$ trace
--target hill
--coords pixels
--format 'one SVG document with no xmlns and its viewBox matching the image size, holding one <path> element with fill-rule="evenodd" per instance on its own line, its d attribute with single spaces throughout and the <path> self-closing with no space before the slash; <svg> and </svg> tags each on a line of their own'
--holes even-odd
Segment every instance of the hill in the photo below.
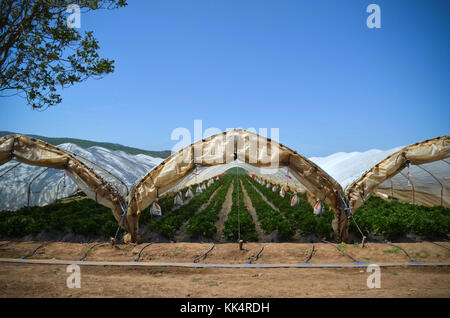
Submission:
<svg viewBox="0 0 450 318">
<path fill-rule="evenodd" d="M 132 155 L 143 154 L 153 157 L 162 158 L 164 159 L 171 155 L 171 150 L 155 151 L 145 150 L 126 146 L 119 144 L 112 143 L 106 142 L 99 142 L 95 141 L 72 138 L 62 137 L 48 137 L 37 135 L 27 135 L 27 136 L 42 140 L 50 144 L 55 146 L 66 143 L 70 143 L 75 144 L 82 148 L 86 149 L 90 147 L 96 146 L 104 148 L 115 151 L 116 150 L 120 150 Z M 0 131 L 0 138 L 6 135 L 17 134 L 14 132 L 4 131 Z"/>
</svg>

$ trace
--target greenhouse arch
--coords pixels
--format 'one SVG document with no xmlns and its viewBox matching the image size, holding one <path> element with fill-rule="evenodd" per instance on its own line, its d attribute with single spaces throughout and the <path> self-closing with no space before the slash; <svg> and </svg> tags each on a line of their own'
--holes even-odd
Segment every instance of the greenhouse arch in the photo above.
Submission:
<svg viewBox="0 0 450 318">
<path fill-rule="evenodd" d="M 245 165 L 256 167 L 266 171 L 273 169 L 285 168 L 299 183 L 299 187 L 293 189 L 297 191 L 302 190 L 307 193 L 310 198 L 324 200 L 335 212 L 337 223 L 346 222 L 344 204 L 341 199 L 344 194 L 342 187 L 329 175 L 318 166 L 312 162 L 291 149 L 273 140 L 242 129 L 235 129 L 214 135 L 194 143 L 175 153 L 138 181 L 132 188 L 127 198 L 129 204 L 127 214 L 128 223 L 132 226 L 131 236 L 133 241 L 138 239 L 136 235 L 138 228 L 138 220 L 140 212 L 149 206 L 159 197 L 167 193 L 188 176 L 199 166 L 209 167 L 227 164 L 237 161 L 241 162 Z M 252 147 L 255 140 L 258 146 Z M 264 156 L 269 157 L 268 160 L 264 160 Z"/>
<path fill-rule="evenodd" d="M 202 170 L 194 180 L 199 183 L 221 173 L 234 166 L 239 166 L 275 184 L 281 185 L 295 192 L 306 194 L 310 203 L 321 199 L 334 210 L 333 230 L 337 241 L 348 241 L 349 216 L 369 198 L 372 193 L 389 198 L 427 206 L 439 205 L 450 207 L 450 161 L 450 135 L 427 140 L 402 148 L 379 162 L 366 171 L 362 169 L 359 177 L 352 177 L 353 182 L 344 189 L 335 179 L 317 165 L 286 146 L 270 139 L 242 129 L 237 129 L 221 133 L 198 141 L 171 155 L 135 183 L 130 189 L 117 177 L 87 159 L 39 140 L 21 135 L 11 135 L 0 138 L 0 166 L 12 160 L 19 162 L 10 169 L 22 164 L 65 170 L 71 179 L 91 198 L 111 209 L 116 220 L 128 233 L 125 241 L 138 241 L 138 224 L 140 213 L 158 199 L 167 194 L 176 192 L 193 183 L 192 174 L 197 169 Z"/>
<path fill-rule="evenodd" d="M 86 159 L 56 147 L 37 139 L 17 134 L 6 136 L 0 138 L 0 166 L 12 160 L 19 162 L 10 171 L 22 163 L 29 165 L 61 170 L 65 170 L 68 175 L 87 196 L 95 200 L 99 203 L 111 209 L 116 220 L 120 223 L 125 203 L 124 199 L 128 192 L 125 185 L 116 177 Z M 127 225 L 123 226 L 128 230 Z"/>
<path fill-rule="evenodd" d="M 439 205 L 446 207 L 450 207 L 450 179 L 448 175 L 450 168 L 450 164 L 446 159 L 450 157 L 450 136 L 443 136 L 419 142 L 403 148 L 384 159 L 362 175 L 346 188 L 345 193 L 353 209 L 360 207 L 370 196 L 374 192 L 379 192 L 391 198 L 395 198 L 415 204 L 428 206 Z M 403 185 L 394 186 L 392 180 L 397 176 L 403 180 Z M 381 187 L 385 182 L 386 186 Z M 420 177 L 414 176 L 421 174 Z M 414 169 L 416 172 L 410 172 Z M 390 184 L 386 184 L 388 180 Z"/>
</svg>

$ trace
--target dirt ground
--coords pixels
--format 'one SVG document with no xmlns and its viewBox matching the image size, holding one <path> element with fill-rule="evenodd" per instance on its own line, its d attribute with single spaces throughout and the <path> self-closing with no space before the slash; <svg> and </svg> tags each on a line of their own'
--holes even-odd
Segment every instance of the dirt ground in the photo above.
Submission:
<svg viewBox="0 0 450 318">
<path fill-rule="evenodd" d="M 166 268 L 102 267 L 81 266 L 81 289 L 67 289 L 66 281 L 69 276 L 64 265 L 40 265 L 0 263 L 0 297 L 446 297 L 450 297 L 450 267 L 417 268 L 407 267 L 381 268 L 381 289 L 368 289 L 366 282 L 370 274 L 364 269 L 288 269 L 274 268 L 270 269 L 252 268 L 239 269 L 187 268 Z M 304 263 L 311 251 L 312 244 L 286 243 L 247 243 L 241 252 L 236 244 L 217 244 L 203 262 L 218 264 L 245 264 L 265 246 L 256 263 Z M 212 243 L 154 243 L 142 252 L 139 261 L 154 262 L 190 262 L 210 249 Z M 356 245 L 340 245 L 349 255 L 360 261 L 378 264 L 389 263 L 406 263 L 410 260 L 403 252 L 389 245 L 370 242 L 366 248 Z M 79 260 L 91 244 L 51 242 L 38 249 L 31 259 L 52 259 Z M 132 261 L 145 243 L 137 246 L 104 244 L 96 247 L 87 255 L 85 261 Z M 399 243 L 416 261 L 426 263 L 450 263 L 450 252 L 446 249 L 428 242 L 418 243 Z M 311 259 L 311 264 L 326 263 L 352 263 L 351 259 L 343 255 L 332 246 L 324 243 L 314 243 L 315 251 Z M 19 258 L 31 252 L 43 243 L 37 242 L 0 242 L 0 258 Z M 437 242 L 442 245 L 450 247 L 449 242 Z"/>
</svg>

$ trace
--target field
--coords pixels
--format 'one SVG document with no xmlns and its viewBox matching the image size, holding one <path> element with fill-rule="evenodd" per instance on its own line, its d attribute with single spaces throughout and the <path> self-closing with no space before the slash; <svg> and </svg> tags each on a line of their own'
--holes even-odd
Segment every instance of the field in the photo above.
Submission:
<svg viewBox="0 0 450 318">
<path fill-rule="evenodd" d="M 279 195 L 280 185 L 262 185 L 239 170 L 231 170 L 223 177 L 218 179 L 207 188 L 205 182 L 190 187 L 195 196 L 191 198 L 186 197 L 187 188 L 180 191 L 184 201 L 183 206 L 174 206 L 175 193 L 169 194 L 157 200 L 162 209 L 162 216 L 152 216 L 149 208 L 141 212 L 140 221 L 140 234 L 143 242 L 203 242 L 207 241 L 224 242 L 235 242 L 239 239 L 251 242 L 319 242 L 323 239 L 333 240 L 333 233 L 331 225 L 334 213 L 326 206 L 324 215 L 315 216 L 305 196 L 299 196 L 299 205 L 290 206 L 291 197 L 295 194 L 287 192 L 284 198 Z M 42 207 L 25 207 L 17 211 L 0 211 L 0 239 L 85 242 L 96 240 L 108 240 L 116 234 L 117 223 L 109 210 L 90 199 L 81 199 L 57 203 Z M 442 207 L 426 207 L 397 202 L 389 202 L 374 196 L 355 212 L 354 219 L 368 238 L 375 241 L 407 241 L 447 239 L 450 232 L 450 210 Z M 350 221 L 350 232 L 352 241 L 360 242 L 361 236 L 354 222 Z M 196 193 L 197 188 L 203 184 L 205 189 L 200 193 Z"/>
<path fill-rule="evenodd" d="M 450 297 L 450 277 L 448 267 L 417 268 L 407 267 L 381 268 L 381 289 L 369 289 L 365 283 L 369 274 L 364 268 L 336 269 L 273 268 L 268 269 L 252 268 L 176 268 L 158 267 L 152 268 L 93 266 L 81 266 L 81 289 L 70 289 L 65 286 L 68 275 L 65 265 L 33 265 L 0 263 L 0 297 L 257 297 Z M 210 248 L 210 244 L 192 243 L 155 243 L 142 251 L 140 262 L 191 262 Z M 293 243 L 264 243 L 265 248 L 255 264 L 283 262 L 287 263 L 304 262 L 311 250 L 311 244 Z M 386 244 L 372 243 L 363 249 L 357 245 L 346 245 L 345 250 L 354 258 L 379 264 L 390 262 L 408 263 L 408 257 L 399 250 Z M 244 264 L 261 249 L 258 243 L 245 243 L 242 252 L 236 243 L 217 244 L 203 262 L 208 263 L 237 263 Z M 39 249 L 30 259 L 59 259 L 78 260 L 91 244 L 53 242 Z M 135 247 L 105 244 L 96 247 L 86 256 L 86 261 L 133 261 L 143 244 Z M 450 254 L 446 249 L 427 242 L 422 243 L 397 243 L 419 262 L 448 262 Z M 315 243 L 315 252 L 311 259 L 310 264 L 351 262 L 345 256 L 339 253 L 334 247 L 324 243 Z M 10 257 L 17 258 L 36 248 L 41 243 L 25 242 L 0 242 L 0 258 Z"/>
<path fill-rule="evenodd" d="M 316 216 L 304 196 L 299 196 L 299 205 L 290 206 L 293 193 L 287 193 L 284 199 L 279 194 L 280 188 L 273 185 L 263 185 L 239 170 L 233 170 L 207 186 L 203 183 L 191 186 L 194 197 L 187 197 L 188 189 L 182 189 L 183 205 L 174 205 L 175 192 L 157 200 L 162 210 L 162 217 L 151 215 L 149 208 L 142 212 L 140 222 L 141 243 L 137 245 L 111 244 L 108 239 L 116 233 L 117 225 L 109 210 L 89 199 L 73 200 L 42 207 L 27 207 L 15 212 L 0 211 L 0 259 L 44 260 L 52 264 L 26 264 L 0 263 L 0 297 L 258 297 L 450 297 L 450 290 L 448 233 L 450 228 L 450 211 L 441 207 L 425 208 L 397 202 L 388 202 L 374 196 L 355 213 L 355 219 L 369 238 L 369 243 L 363 248 L 360 243 L 361 239 L 352 220 L 351 226 L 352 242 L 334 245 L 322 242 L 334 240 L 331 225 L 334 213 L 326 206 L 324 215 Z M 382 289 L 369 289 L 365 282 L 369 275 L 364 268 L 247 268 L 249 261 L 253 264 L 312 264 L 350 264 L 354 263 L 395 264 L 395 267 L 382 267 Z M 153 267 L 82 266 L 82 289 L 70 289 L 66 287 L 66 265 L 56 265 L 53 260 L 77 261 L 84 256 L 85 262 L 132 262 L 136 259 L 141 264 L 149 264 Z M 186 268 L 162 266 L 168 263 L 188 263 L 241 264 L 244 268 Z M 412 261 L 428 264 L 442 264 L 434 267 L 414 267 Z M 241 251 L 237 243 L 239 239 L 245 241 Z M 94 241 L 103 243 L 89 250 Z M 385 240 L 395 241 L 395 246 L 387 244 Z M 197 188 L 203 185 L 203 190 L 197 193 Z"/>
</svg>

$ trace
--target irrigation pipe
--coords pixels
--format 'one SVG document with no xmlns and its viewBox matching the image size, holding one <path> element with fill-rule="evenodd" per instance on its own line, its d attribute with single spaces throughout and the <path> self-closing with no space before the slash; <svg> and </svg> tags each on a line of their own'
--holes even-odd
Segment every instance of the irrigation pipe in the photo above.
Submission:
<svg viewBox="0 0 450 318">
<path fill-rule="evenodd" d="M 431 241 L 415 240 L 420 243 L 421 243 L 425 242 L 433 244 L 443 248 L 449 251 L 450 251 L 450 248 L 447 247 L 438 243 Z"/>
<path fill-rule="evenodd" d="M 446 249 L 446 250 L 450 251 L 450 248 L 447 247 L 443 245 L 436 243 L 437 242 L 428 241 L 428 242 L 441 247 Z"/>
<path fill-rule="evenodd" d="M 399 249 L 403 251 L 405 254 L 410 260 L 410 262 L 414 263 L 415 261 L 408 253 L 405 249 L 400 246 L 392 244 L 393 243 L 388 242 L 384 243 Z"/>
<path fill-rule="evenodd" d="M 261 248 L 258 253 L 254 256 L 253 256 L 249 259 L 249 263 L 247 264 L 253 264 L 253 262 L 255 262 L 259 257 L 261 253 L 262 253 L 264 249 L 264 245 L 260 244 Z"/>
<path fill-rule="evenodd" d="M 8 245 L 10 243 L 8 242 L 6 243 L 0 244 L 0 247 L 3 247 Z"/>
<path fill-rule="evenodd" d="M 45 243 L 40 244 L 38 247 L 37 247 L 30 253 L 20 257 L 21 259 L 25 259 L 34 255 L 38 249 L 39 249 L 45 245 Z"/>
<path fill-rule="evenodd" d="M 365 268 L 374 264 L 368 263 L 333 263 L 311 264 L 306 263 L 292 264 L 274 263 L 276 264 L 218 264 L 196 263 L 163 263 L 141 262 L 114 262 L 92 261 L 61 260 L 37 259 L 16 259 L 0 258 L 0 263 L 30 264 L 41 265 L 70 265 L 74 264 L 84 266 L 94 266 L 139 267 L 147 267 L 158 268 L 162 267 L 183 268 L 268 268 Z M 380 268 L 399 267 L 449 267 L 450 263 L 413 263 L 395 263 L 377 264 Z"/>
<path fill-rule="evenodd" d="M 352 260 L 356 263 L 359 263 L 359 261 L 352 257 L 352 256 L 345 252 L 337 246 L 337 245 L 325 240 L 322 240 L 322 242 L 329 244 L 333 246 L 344 255 L 351 259 Z"/>
<path fill-rule="evenodd" d="M 143 250 L 149 246 L 153 244 L 151 243 L 146 244 L 144 247 L 142 247 L 137 255 L 134 259 L 134 262 L 138 262 L 138 261 Z"/>
<path fill-rule="evenodd" d="M 202 259 L 204 260 L 210 252 L 214 249 L 215 245 L 216 244 L 212 243 L 212 247 L 211 245 L 210 249 L 200 256 L 196 257 L 193 261 L 193 263 L 198 263 L 199 260 Z"/>
<path fill-rule="evenodd" d="M 101 243 L 96 243 L 92 245 L 88 248 L 84 254 L 79 260 L 80 261 L 84 261 L 84 260 L 87 256 L 90 251 L 95 247 L 99 245 L 106 244 L 105 242 L 99 242 Z"/>
<path fill-rule="evenodd" d="M 315 250 L 315 247 L 313 243 L 312 246 L 311 251 L 308 257 L 305 262 L 305 263 L 309 263 L 309 262 L 311 259 Z"/>
</svg>

